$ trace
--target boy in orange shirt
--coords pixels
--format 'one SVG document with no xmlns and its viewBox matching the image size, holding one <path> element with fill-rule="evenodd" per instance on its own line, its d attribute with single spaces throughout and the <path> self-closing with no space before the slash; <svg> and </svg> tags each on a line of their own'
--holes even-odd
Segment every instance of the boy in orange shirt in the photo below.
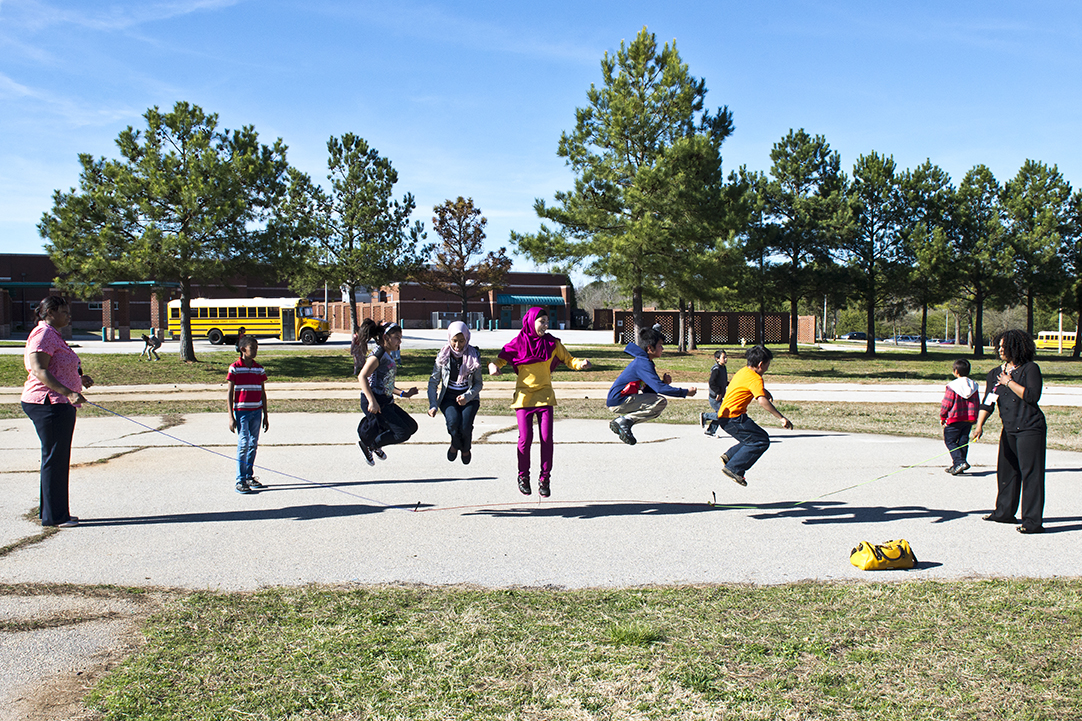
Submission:
<svg viewBox="0 0 1082 721">
<path fill-rule="evenodd" d="M 792 429 L 794 425 L 773 406 L 771 394 L 765 389 L 762 377 L 768 369 L 772 358 L 772 352 L 763 346 L 757 346 L 747 350 L 745 367 L 736 372 L 730 381 L 718 414 L 718 426 L 737 440 L 737 444 L 721 455 L 723 463 L 723 473 L 741 486 L 746 486 L 745 473 L 766 451 L 770 443 L 769 435 L 747 415 L 746 409 L 754 399 L 767 411 L 781 420 L 784 429 Z"/>
</svg>

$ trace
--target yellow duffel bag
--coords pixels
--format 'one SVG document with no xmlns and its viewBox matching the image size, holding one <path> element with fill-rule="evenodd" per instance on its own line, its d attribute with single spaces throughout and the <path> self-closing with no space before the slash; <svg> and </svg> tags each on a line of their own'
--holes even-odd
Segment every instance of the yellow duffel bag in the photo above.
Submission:
<svg viewBox="0 0 1082 721">
<path fill-rule="evenodd" d="M 904 539 L 886 541 L 882 544 L 874 544 L 866 542 L 860 542 L 851 552 L 850 560 L 853 565 L 862 570 L 910 569 L 915 566 L 917 560 L 908 542 Z"/>
</svg>

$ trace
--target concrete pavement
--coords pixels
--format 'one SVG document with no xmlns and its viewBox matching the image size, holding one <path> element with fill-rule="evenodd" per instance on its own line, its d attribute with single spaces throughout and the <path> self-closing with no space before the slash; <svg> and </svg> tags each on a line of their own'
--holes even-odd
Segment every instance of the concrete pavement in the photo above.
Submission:
<svg viewBox="0 0 1082 721">
<path fill-rule="evenodd" d="M 975 576 L 1072 576 L 1082 574 L 1082 548 L 1075 537 L 1082 529 L 1082 454 L 1050 450 L 1046 515 L 1049 534 L 1030 538 L 1009 527 L 980 521 L 994 499 L 995 442 L 980 443 L 972 449 L 970 475 L 948 477 L 942 443 L 933 440 L 771 429 L 775 442 L 741 488 L 721 476 L 718 456 L 729 444 L 704 437 L 696 427 L 648 423 L 637 426 L 638 446 L 621 444 L 602 421 L 558 420 L 552 499 L 524 498 L 515 491 L 515 431 L 508 417 L 479 418 L 473 464 L 447 463 L 443 420 L 420 417 L 421 430 L 409 443 L 387 449 L 389 460 L 369 468 L 355 446 L 356 414 L 274 414 L 257 459 L 267 490 L 250 497 L 233 492 L 233 440 L 221 415 L 193 415 L 163 436 L 120 418 L 81 418 L 75 437 L 72 506 L 82 525 L 0 558 L 0 582 L 64 582 L 243 590 L 278 584 L 392 582 L 573 587 L 726 582 L 777 583 L 807 579 L 960 578 Z M 37 503 L 37 438 L 27 420 L 1 420 L 0 544 L 38 532 L 22 515 Z M 913 572 L 875 575 L 858 571 L 847 563 L 849 550 L 861 540 L 877 542 L 900 537 L 909 539 L 923 565 Z"/>
</svg>

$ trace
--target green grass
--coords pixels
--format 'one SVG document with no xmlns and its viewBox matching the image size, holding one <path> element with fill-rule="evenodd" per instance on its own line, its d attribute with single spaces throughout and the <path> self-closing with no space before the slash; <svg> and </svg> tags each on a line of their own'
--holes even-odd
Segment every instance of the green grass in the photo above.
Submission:
<svg viewBox="0 0 1082 721">
<path fill-rule="evenodd" d="M 821 719 L 865 721 L 925 719 L 1073 720 L 1082 717 L 1082 580 L 993 580 L 972 582 L 818 584 L 575 591 L 444 588 L 271 589 L 251 594 L 190 593 L 146 625 L 146 648 L 97 685 L 89 700 L 108 720 L 161 719 Z"/>
</svg>

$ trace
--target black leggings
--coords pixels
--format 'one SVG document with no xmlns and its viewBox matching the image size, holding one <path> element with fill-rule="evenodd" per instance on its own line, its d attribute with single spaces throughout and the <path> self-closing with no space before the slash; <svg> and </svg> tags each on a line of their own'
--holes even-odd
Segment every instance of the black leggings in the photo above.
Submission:
<svg viewBox="0 0 1082 721">
<path fill-rule="evenodd" d="M 410 438 L 418 429 L 418 425 L 412 417 L 395 403 L 390 396 L 375 394 L 380 410 L 379 414 L 369 414 L 367 396 L 361 395 L 361 406 L 364 417 L 358 426 L 358 436 L 369 447 L 379 448 L 404 442 Z"/>
</svg>

